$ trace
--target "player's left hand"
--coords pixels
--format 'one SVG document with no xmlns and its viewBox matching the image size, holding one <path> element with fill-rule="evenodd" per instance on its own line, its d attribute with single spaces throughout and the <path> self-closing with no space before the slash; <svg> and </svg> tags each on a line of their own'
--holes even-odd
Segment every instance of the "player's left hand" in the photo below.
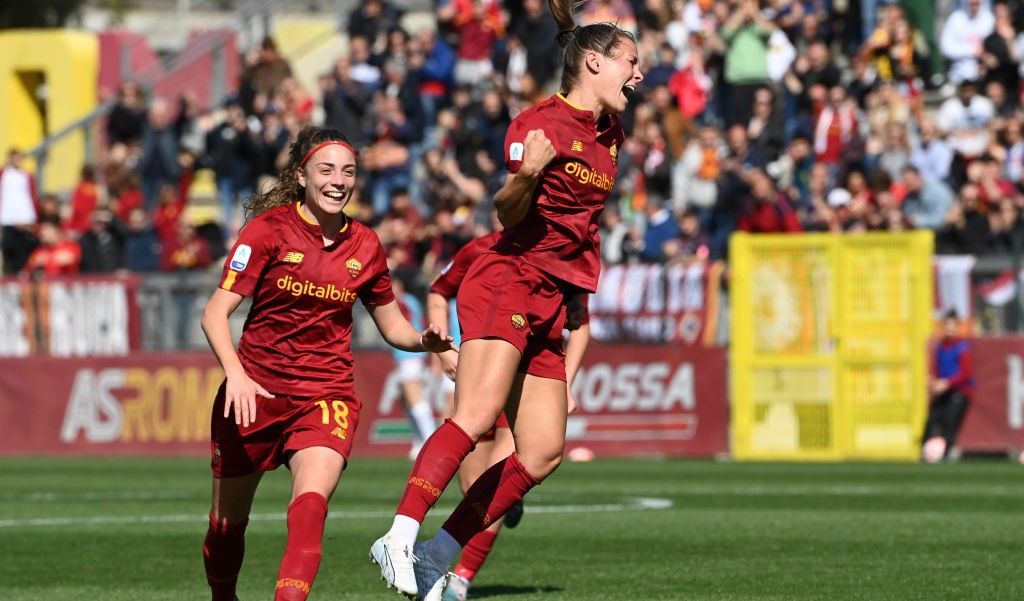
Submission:
<svg viewBox="0 0 1024 601">
<path fill-rule="evenodd" d="M 421 334 L 421 343 L 425 351 L 435 353 L 440 353 L 451 350 L 458 352 L 452 344 L 454 340 L 452 336 L 442 335 L 439 327 L 431 323 Z"/>
</svg>

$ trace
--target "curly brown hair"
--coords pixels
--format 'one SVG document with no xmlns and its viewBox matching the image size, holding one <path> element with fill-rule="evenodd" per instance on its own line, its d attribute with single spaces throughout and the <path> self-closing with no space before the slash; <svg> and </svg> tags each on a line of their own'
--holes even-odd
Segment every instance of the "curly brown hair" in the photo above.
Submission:
<svg viewBox="0 0 1024 601">
<path fill-rule="evenodd" d="M 245 213 L 247 221 L 271 209 L 298 201 L 304 198 L 305 190 L 298 180 L 298 172 L 307 153 L 316 146 L 324 142 L 337 141 L 350 145 L 346 137 L 338 129 L 306 126 L 299 133 L 296 139 L 290 146 L 288 165 L 281 171 L 279 181 L 268 191 L 255 194 L 245 202 Z"/>
</svg>

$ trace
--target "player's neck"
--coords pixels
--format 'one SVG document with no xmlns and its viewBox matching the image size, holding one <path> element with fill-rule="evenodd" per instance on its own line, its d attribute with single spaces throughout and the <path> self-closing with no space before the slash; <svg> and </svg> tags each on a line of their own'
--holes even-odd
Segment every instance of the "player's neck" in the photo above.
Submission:
<svg viewBox="0 0 1024 601">
<path fill-rule="evenodd" d="M 347 218 L 344 213 L 334 214 L 329 214 L 321 211 L 305 202 L 300 204 L 299 210 L 303 212 L 306 217 L 315 222 L 320 226 L 322 238 L 325 246 L 331 245 L 341 232 Z"/>
<path fill-rule="evenodd" d="M 601 104 L 596 93 L 590 92 L 580 87 L 578 87 L 571 90 L 567 93 L 560 94 L 563 99 L 571 106 L 577 109 L 589 111 L 593 114 L 595 123 L 602 114 L 601 108 Z"/>
</svg>

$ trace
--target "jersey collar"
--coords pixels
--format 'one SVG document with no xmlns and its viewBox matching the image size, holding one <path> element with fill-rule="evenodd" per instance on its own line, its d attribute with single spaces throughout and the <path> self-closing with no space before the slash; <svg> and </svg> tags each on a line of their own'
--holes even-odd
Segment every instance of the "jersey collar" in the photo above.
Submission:
<svg viewBox="0 0 1024 601">
<path fill-rule="evenodd" d="M 315 235 L 316 239 L 322 242 L 323 233 L 319 224 L 315 221 L 308 218 L 301 210 L 301 202 L 295 202 L 293 205 L 293 212 L 298 218 L 299 223 L 309 232 Z M 344 221 L 334 242 L 331 246 L 336 245 L 348 237 L 351 232 L 351 218 L 344 216 Z"/>
</svg>

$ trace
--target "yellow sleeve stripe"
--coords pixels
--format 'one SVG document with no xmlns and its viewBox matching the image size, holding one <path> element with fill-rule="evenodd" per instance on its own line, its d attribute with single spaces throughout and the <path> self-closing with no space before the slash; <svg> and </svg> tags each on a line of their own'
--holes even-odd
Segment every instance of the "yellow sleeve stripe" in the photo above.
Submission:
<svg viewBox="0 0 1024 601">
<path fill-rule="evenodd" d="M 225 290 L 230 291 L 235 282 L 237 276 L 237 272 L 233 270 L 229 270 L 221 286 Z"/>
</svg>

